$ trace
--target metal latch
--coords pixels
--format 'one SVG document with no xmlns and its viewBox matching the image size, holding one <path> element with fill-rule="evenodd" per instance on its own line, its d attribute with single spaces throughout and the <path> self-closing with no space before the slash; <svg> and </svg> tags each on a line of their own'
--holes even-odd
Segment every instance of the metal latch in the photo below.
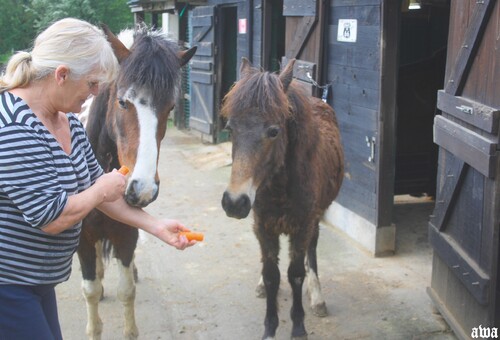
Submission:
<svg viewBox="0 0 500 340">
<path fill-rule="evenodd" d="M 368 161 L 371 162 L 375 162 L 375 148 L 376 140 L 374 136 L 370 138 L 368 136 L 364 137 L 366 138 L 367 147 L 371 148 L 370 149 L 370 156 L 368 157 Z"/>
<path fill-rule="evenodd" d="M 474 110 L 473 109 L 472 107 L 464 105 L 460 105 L 462 106 L 456 106 L 457 109 L 464 113 L 472 115 Z"/>
</svg>

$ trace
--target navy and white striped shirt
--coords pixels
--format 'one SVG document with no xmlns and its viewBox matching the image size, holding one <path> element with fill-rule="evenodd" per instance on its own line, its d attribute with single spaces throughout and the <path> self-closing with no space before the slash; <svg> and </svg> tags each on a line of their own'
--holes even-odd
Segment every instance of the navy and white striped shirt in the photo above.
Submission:
<svg viewBox="0 0 500 340">
<path fill-rule="evenodd" d="M 82 124 L 74 114 L 68 114 L 71 136 L 71 152 L 69 156 L 22 99 L 8 92 L 0 93 L 0 284 L 22 284 L 27 285 L 59 283 L 69 279 L 73 254 L 77 249 L 81 227 L 81 222 L 57 235 L 46 234 L 41 228 L 57 218 L 65 207 L 69 196 L 83 191 L 96 181 L 104 172 L 96 160 Z"/>
</svg>

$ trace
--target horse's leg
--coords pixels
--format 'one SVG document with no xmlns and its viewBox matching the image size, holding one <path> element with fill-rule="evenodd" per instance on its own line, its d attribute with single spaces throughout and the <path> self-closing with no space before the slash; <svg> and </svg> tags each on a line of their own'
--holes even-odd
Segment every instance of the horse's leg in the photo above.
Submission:
<svg viewBox="0 0 500 340">
<path fill-rule="evenodd" d="M 319 225 L 320 224 L 316 223 L 312 237 L 308 249 L 306 260 L 306 272 L 307 288 L 310 300 L 311 306 L 312 311 L 314 315 L 321 317 L 327 316 L 328 312 L 326 306 L 326 304 L 321 291 L 321 287 L 318 276 L 317 261 L 317 255 L 316 251 L 319 235 Z"/>
<path fill-rule="evenodd" d="M 96 273 L 97 277 L 101 283 L 102 290 L 100 298 L 100 300 L 104 300 L 104 288 L 102 284 L 102 281 L 104 277 L 104 273 L 105 269 L 104 270 L 103 251 L 103 243 L 101 240 L 96 242 L 95 246 L 96 256 L 95 255 L 96 261 Z"/>
<path fill-rule="evenodd" d="M 268 235 L 263 232 L 257 231 L 257 237 L 259 240 L 261 248 L 263 268 L 262 269 L 262 276 L 265 288 L 266 296 L 266 314 L 264 323 L 265 329 L 263 339 L 274 339 L 279 322 L 278 315 L 277 295 L 278 293 L 280 282 L 280 273 L 278 265 L 280 245 L 279 244 L 279 235 Z"/>
<path fill-rule="evenodd" d="M 266 296 L 266 288 L 265 288 L 263 276 L 261 275 L 255 291 L 258 298 L 265 298 Z"/>
<path fill-rule="evenodd" d="M 306 231 L 299 230 L 297 233 L 290 235 L 290 247 L 289 251 L 290 257 L 290 263 L 288 269 L 288 280 L 292 289 L 292 306 L 290 311 L 290 315 L 293 323 L 292 330 L 292 339 L 307 339 L 307 333 L 304 324 L 304 318 L 305 314 L 302 302 L 302 288 L 305 276 L 305 263 L 304 265 L 306 246 Z"/>
<path fill-rule="evenodd" d="M 87 239 L 82 234 L 78 250 L 78 255 L 81 266 L 83 279 L 82 284 L 82 290 L 86 301 L 87 311 L 87 318 L 86 333 L 89 339 L 96 340 L 101 339 L 103 325 L 98 312 L 98 304 L 103 292 L 101 278 L 96 273 L 96 249 L 93 243 Z"/>
<path fill-rule="evenodd" d="M 114 244 L 117 260 L 118 258 L 119 279 L 118 290 L 117 294 L 124 307 L 124 328 L 123 333 L 125 339 L 137 339 L 139 333 L 135 318 L 135 306 L 136 286 L 134 276 L 135 267 L 133 259 L 137 241 L 138 235 L 137 229 L 129 227 L 123 227 L 120 233 L 120 241 Z"/>
<path fill-rule="evenodd" d="M 139 334 L 135 319 L 135 305 L 136 287 L 134 278 L 133 261 L 127 266 L 124 265 L 120 259 L 118 262 L 119 274 L 118 297 L 122 303 L 124 308 L 124 315 L 125 323 L 123 332 L 125 339 L 136 339 Z"/>
</svg>

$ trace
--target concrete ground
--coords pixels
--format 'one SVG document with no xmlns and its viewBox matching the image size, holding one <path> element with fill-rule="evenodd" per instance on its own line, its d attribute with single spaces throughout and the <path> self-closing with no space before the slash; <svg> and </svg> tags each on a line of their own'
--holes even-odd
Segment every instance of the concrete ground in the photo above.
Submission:
<svg viewBox="0 0 500 340">
<path fill-rule="evenodd" d="M 160 176 L 162 180 L 159 199 L 146 209 L 154 215 L 179 219 L 194 230 L 205 233 L 205 241 L 185 251 L 178 251 L 161 243 L 149 235 L 142 234 L 136 252 L 136 263 L 139 275 L 136 302 L 136 316 L 141 339 L 208 339 L 260 339 L 263 333 L 263 323 L 265 312 L 265 300 L 256 298 L 254 291 L 260 275 L 260 254 L 257 241 L 252 232 L 252 219 L 238 220 L 227 218 L 219 202 L 228 180 L 230 171 L 227 147 L 201 144 L 198 138 L 170 127 L 163 143 L 160 158 Z M 329 312 L 327 317 L 317 318 L 306 308 L 306 326 L 310 340 L 335 339 L 379 339 L 383 340 L 430 339 L 456 339 L 440 316 L 434 312 L 425 288 L 430 284 L 431 266 L 431 249 L 427 241 L 427 218 L 433 207 L 432 202 L 408 203 L 403 197 L 395 207 L 395 222 L 397 226 L 397 252 L 395 256 L 383 258 L 373 258 L 343 234 L 330 226 L 322 226 L 318 249 L 318 263 L 323 292 Z M 65 339 L 74 340 L 85 339 L 86 309 L 80 288 L 81 278 L 78 260 L 75 256 L 72 278 L 57 287 L 61 325 Z M 117 271 L 115 261 L 110 261 L 104 282 L 106 298 L 100 303 L 100 312 L 104 325 L 103 339 L 122 339 L 122 307 L 116 296 Z M 282 239 L 281 264 L 282 279 L 279 297 L 280 317 L 277 339 L 289 339 L 291 330 L 289 311 L 291 304 L 291 292 L 286 276 L 288 261 L 286 239 Z M 308 299 L 304 296 L 304 305 L 308 308 Z"/>
</svg>

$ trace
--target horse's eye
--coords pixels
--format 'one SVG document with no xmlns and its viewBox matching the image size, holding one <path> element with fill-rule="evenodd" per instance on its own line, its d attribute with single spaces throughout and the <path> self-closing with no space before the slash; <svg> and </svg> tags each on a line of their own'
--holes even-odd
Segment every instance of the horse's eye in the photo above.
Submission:
<svg viewBox="0 0 500 340">
<path fill-rule="evenodd" d="M 278 136 L 280 129 L 278 126 L 272 126 L 267 129 L 267 137 L 272 138 L 274 138 Z"/>
<path fill-rule="evenodd" d="M 123 109 L 127 109 L 127 105 L 126 101 L 120 98 L 119 100 L 118 98 L 118 102 L 121 108 Z"/>
</svg>

